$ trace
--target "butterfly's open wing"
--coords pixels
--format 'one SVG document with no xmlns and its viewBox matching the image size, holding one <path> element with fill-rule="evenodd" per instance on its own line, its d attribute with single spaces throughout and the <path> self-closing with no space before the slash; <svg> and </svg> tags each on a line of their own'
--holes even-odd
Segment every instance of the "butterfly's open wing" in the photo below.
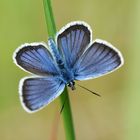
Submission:
<svg viewBox="0 0 140 140">
<path fill-rule="evenodd" d="M 105 41 L 97 39 L 97 40 L 94 41 L 91 46 L 88 47 L 81 57 L 77 62 L 74 67 L 75 79 L 78 80 L 86 80 L 99 77 L 100 76 L 107 74 L 111 72 L 120 67 L 123 63 L 123 59 L 121 53 L 115 48 L 110 44 Z"/>
<path fill-rule="evenodd" d="M 67 65 L 71 68 L 73 68 L 73 66 L 78 58 L 80 57 L 89 43 L 90 43 L 91 39 L 91 31 L 89 25 L 83 22 L 72 22 L 70 23 L 60 30 L 57 35 L 56 40 L 58 47 L 63 56 L 65 60 Z"/>
<path fill-rule="evenodd" d="M 20 96 L 21 102 L 24 108 L 27 112 L 32 113 L 37 111 L 41 109 L 45 106 L 47 105 L 60 95 L 64 89 L 65 85 L 62 81 L 53 77 L 49 77 L 45 78 L 41 77 L 36 77 L 34 78 L 26 78 L 21 80 L 20 85 Z"/>
<path fill-rule="evenodd" d="M 19 67 L 24 69 L 25 70 L 35 74 L 42 75 L 55 75 L 57 74 L 57 70 L 51 55 L 47 48 L 45 43 L 32 43 L 28 44 L 26 43 L 16 50 L 14 54 L 14 61 Z"/>
</svg>

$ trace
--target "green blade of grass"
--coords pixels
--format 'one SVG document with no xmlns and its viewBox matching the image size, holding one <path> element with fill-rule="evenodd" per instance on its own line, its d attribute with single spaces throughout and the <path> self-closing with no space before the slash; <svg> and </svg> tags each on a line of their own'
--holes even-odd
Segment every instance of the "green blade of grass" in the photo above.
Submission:
<svg viewBox="0 0 140 140">
<path fill-rule="evenodd" d="M 66 140 L 75 140 L 75 135 L 73 123 L 71 108 L 69 98 L 68 92 L 66 87 L 63 93 L 62 93 L 60 97 L 61 105 L 62 107 L 65 101 L 65 105 L 65 106 L 62 112 L 64 125 L 65 130 Z M 53 14 L 51 4 L 51 0 L 43 0 L 44 8 L 46 22 L 47 26 L 48 34 L 49 36 L 54 38 L 56 34 L 56 28 Z M 66 99 L 66 103 L 65 100 L 65 98 Z"/>
</svg>

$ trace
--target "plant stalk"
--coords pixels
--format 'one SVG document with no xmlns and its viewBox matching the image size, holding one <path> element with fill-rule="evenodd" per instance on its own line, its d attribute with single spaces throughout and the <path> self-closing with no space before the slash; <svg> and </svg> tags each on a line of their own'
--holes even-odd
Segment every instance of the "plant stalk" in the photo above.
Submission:
<svg viewBox="0 0 140 140">
<path fill-rule="evenodd" d="M 65 89 L 61 95 L 60 97 L 61 105 L 62 107 L 65 101 L 65 104 L 64 108 L 62 112 L 64 125 L 65 130 L 66 140 L 75 140 L 75 135 L 73 122 L 71 109 L 69 97 L 68 92 L 66 86 Z M 53 13 L 51 5 L 51 0 L 43 0 L 44 8 L 45 16 L 47 27 L 49 37 L 53 37 L 54 38 L 56 34 L 56 29 Z M 66 103 L 65 100 L 65 98 L 66 99 Z"/>
</svg>

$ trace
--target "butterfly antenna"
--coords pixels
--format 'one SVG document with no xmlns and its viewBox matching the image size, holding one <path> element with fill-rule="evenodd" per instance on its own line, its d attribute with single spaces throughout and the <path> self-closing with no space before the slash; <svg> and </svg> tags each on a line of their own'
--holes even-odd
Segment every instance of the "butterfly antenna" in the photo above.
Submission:
<svg viewBox="0 0 140 140">
<path fill-rule="evenodd" d="M 60 111 L 60 115 L 61 114 L 64 108 L 67 98 L 67 96 L 65 96 L 65 99 Z"/>
<path fill-rule="evenodd" d="M 101 97 L 101 95 L 90 90 L 85 87 L 82 86 L 78 84 L 77 85 L 86 90 L 92 93 L 93 94 L 98 96 Z"/>
</svg>

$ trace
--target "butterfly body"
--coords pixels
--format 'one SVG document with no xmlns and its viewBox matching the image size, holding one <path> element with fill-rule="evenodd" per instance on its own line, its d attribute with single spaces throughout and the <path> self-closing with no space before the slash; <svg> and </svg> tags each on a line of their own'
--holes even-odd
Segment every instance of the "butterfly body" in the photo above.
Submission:
<svg viewBox="0 0 140 140">
<path fill-rule="evenodd" d="M 58 49 L 58 48 L 55 43 L 53 39 L 51 37 L 48 41 L 49 47 L 50 45 L 50 50 L 53 56 L 55 63 L 56 61 L 56 66 L 58 70 L 59 74 L 58 78 L 64 82 L 66 84 L 70 86 L 73 91 L 74 88 L 74 83 L 73 85 L 74 81 L 74 76 L 73 72 L 67 65 L 64 59 L 61 55 L 61 54 Z"/>
<path fill-rule="evenodd" d="M 59 96 L 63 91 L 67 84 L 73 91 L 75 88 L 75 82 L 73 81 L 80 80 L 87 80 L 96 78 L 107 74 L 112 72 L 118 68 L 123 65 L 123 58 L 120 52 L 114 47 L 109 43 L 103 40 L 99 39 L 92 41 L 92 32 L 88 24 L 84 22 L 78 21 L 76 22 L 72 22 L 68 24 L 59 31 L 56 35 L 55 41 L 51 37 L 48 41 L 48 44 L 40 42 L 41 43 L 28 43 L 24 44 L 16 50 L 13 57 L 14 61 L 18 66 L 24 70 L 35 75 L 31 77 L 23 78 L 20 82 L 20 86 L 19 90 L 21 103 L 23 107 L 27 112 L 32 113 L 37 111 L 41 109 L 47 105 Z"/>
</svg>

